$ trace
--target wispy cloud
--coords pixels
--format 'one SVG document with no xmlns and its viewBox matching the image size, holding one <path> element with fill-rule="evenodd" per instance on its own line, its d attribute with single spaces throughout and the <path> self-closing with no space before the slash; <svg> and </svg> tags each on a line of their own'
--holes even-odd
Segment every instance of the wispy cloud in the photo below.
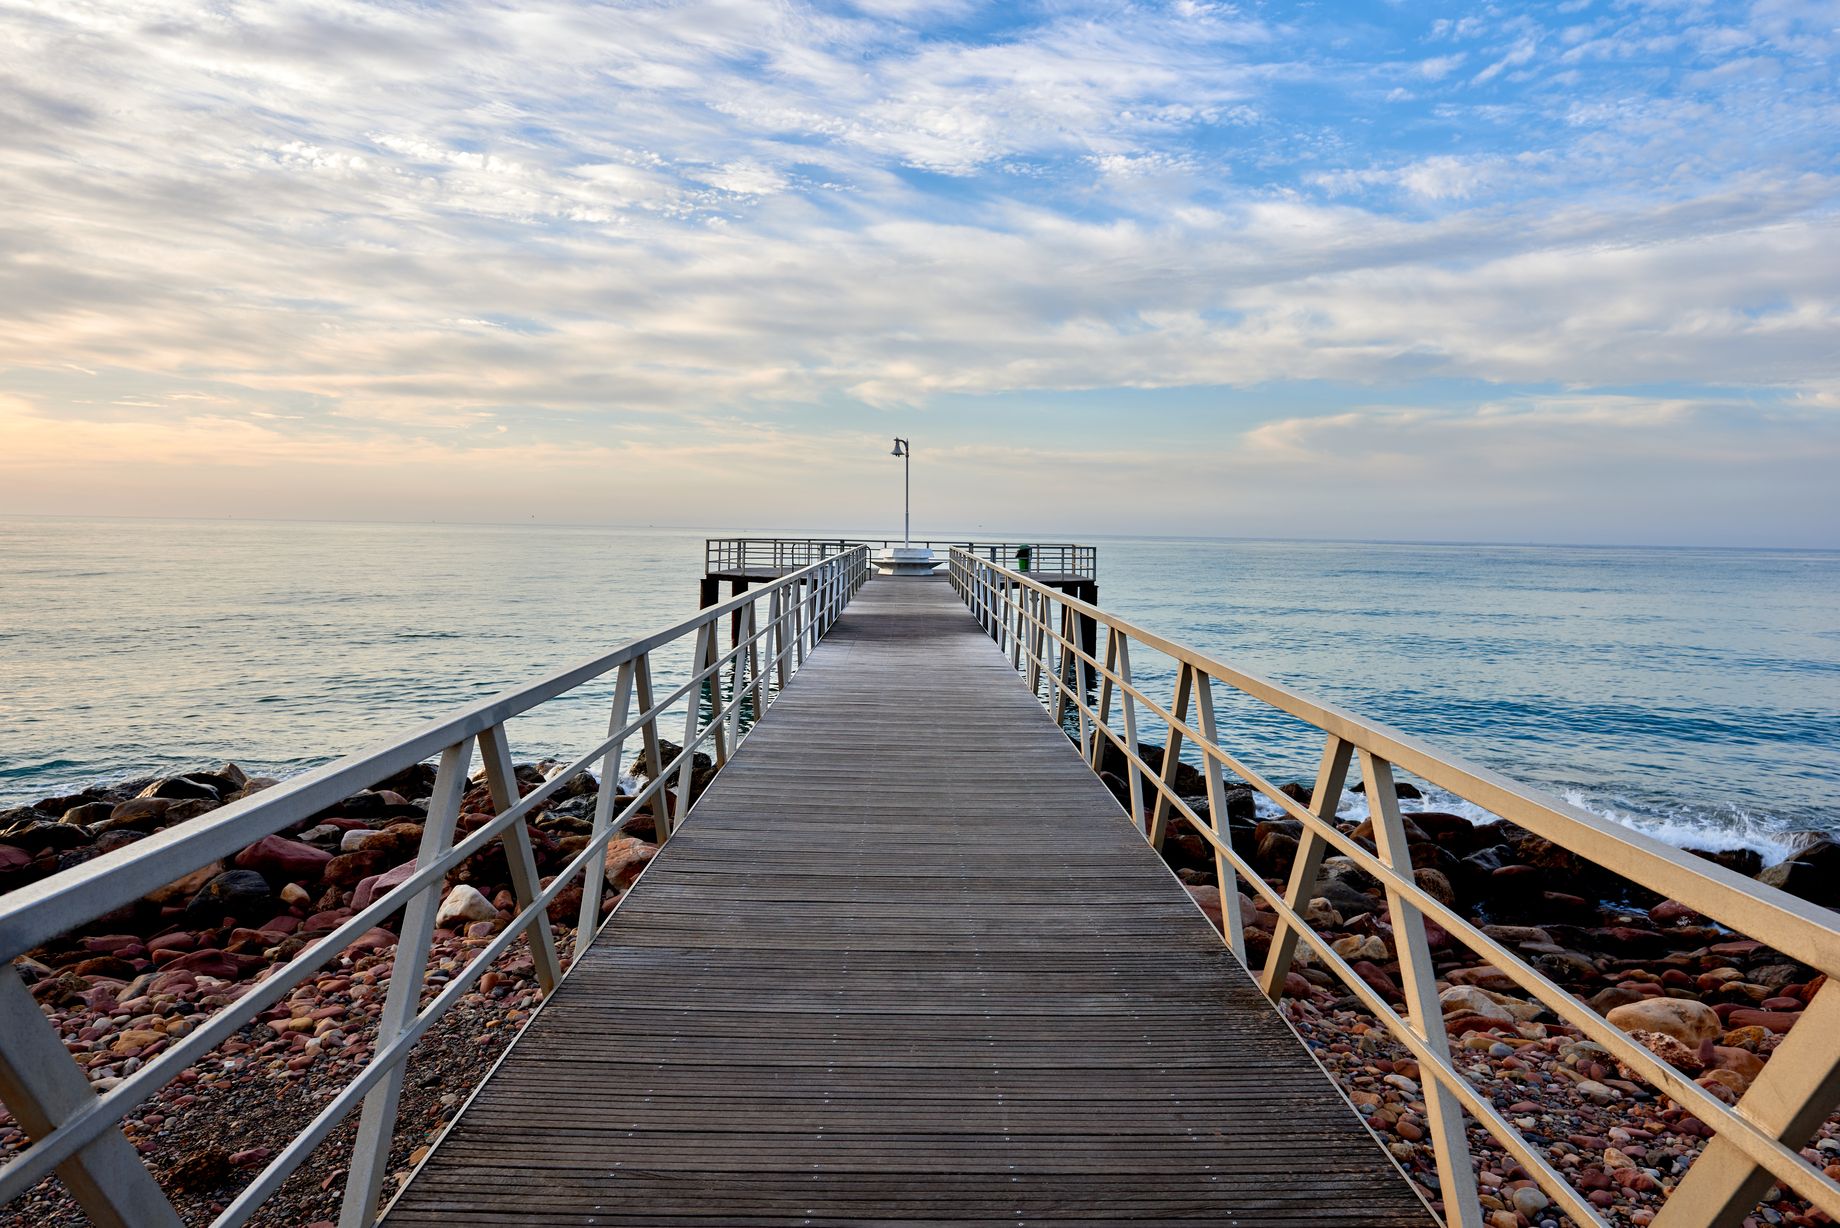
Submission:
<svg viewBox="0 0 1840 1228">
<path fill-rule="evenodd" d="M 763 442 L 750 426 L 849 442 L 893 411 L 941 413 L 958 398 L 1017 398 L 977 427 L 1000 449 L 1034 437 L 1034 398 L 1101 390 L 1266 389 L 1273 407 L 1249 435 L 1152 408 L 1154 431 L 1201 430 L 1220 449 L 1302 436 L 1292 390 L 1338 381 L 1349 405 L 1448 379 L 1488 389 L 1461 419 L 1362 419 L 1409 440 L 1414 455 L 1455 462 L 1489 405 L 1561 389 L 1599 425 L 1718 446 L 1747 429 L 1788 457 L 1831 409 L 1840 377 L 1840 145 L 1830 65 L 1840 49 L 1831 2 L 1563 5 L 1546 21 L 1494 9 L 1445 18 L 1399 6 L 1307 16 L 1257 5 L 1080 3 L 1001 10 L 938 2 L 449 5 L 440 12 L 344 0 L 204 7 L 172 0 L 0 0 L 0 304 L 4 450 L 74 472 L 128 437 L 162 464 L 302 464 L 303 473 L 406 447 L 463 481 L 478 456 L 558 469 L 590 438 L 605 463 L 654 445 L 656 429 L 695 429 L 713 462 Z M 1092 433 L 1058 439 L 1044 466 L 1106 451 Z M 1799 404 L 1803 414 L 1765 427 L 1755 405 Z M 1643 417 L 1659 403 L 1688 406 L 1666 422 Z"/>
</svg>

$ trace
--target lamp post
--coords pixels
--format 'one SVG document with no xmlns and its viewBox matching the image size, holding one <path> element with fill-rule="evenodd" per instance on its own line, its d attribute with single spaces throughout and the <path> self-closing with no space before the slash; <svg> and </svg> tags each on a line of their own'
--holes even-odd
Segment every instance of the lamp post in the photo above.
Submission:
<svg viewBox="0 0 1840 1228">
<path fill-rule="evenodd" d="M 895 437 L 892 455 L 904 459 L 904 548 L 911 547 L 911 441 L 901 437 Z"/>
</svg>

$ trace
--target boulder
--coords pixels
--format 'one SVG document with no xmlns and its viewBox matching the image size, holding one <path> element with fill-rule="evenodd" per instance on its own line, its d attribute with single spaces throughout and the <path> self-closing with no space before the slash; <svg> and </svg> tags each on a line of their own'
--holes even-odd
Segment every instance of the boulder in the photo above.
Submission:
<svg viewBox="0 0 1840 1228">
<path fill-rule="evenodd" d="M 325 882 L 336 887 L 352 887 L 367 877 L 379 873 L 388 866 L 388 861 L 382 853 L 370 850 L 361 850 L 332 857 L 324 866 L 323 877 Z"/>
<path fill-rule="evenodd" d="M 1771 866 L 1756 874 L 1757 881 L 1826 908 L 1840 909 L 1840 843 L 1822 838 L 1805 842 L 1792 858 Z"/>
<path fill-rule="evenodd" d="M 352 906 L 353 910 L 361 910 L 411 877 L 416 870 L 416 860 L 412 857 L 409 861 L 376 875 L 366 878 L 359 883 L 353 893 Z"/>
<path fill-rule="evenodd" d="M 191 899 L 216 877 L 228 868 L 222 860 L 214 861 L 151 892 L 144 898 L 148 903 L 159 906 L 181 903 Z"/>
<path fill-rule="evenodd" d="M 466 884 L 459 884 L 454 887 L 443 900 L 436 917 L 436 924 L 443 928 L 459 928 L 470 922 L 495 920 L 498 912 L 489 900 L 475 888 Z"/>
<path fill-rule="evenodd" d="M 1395 793 L 1397 797 L 1410 800 L 1422 799 L 1423 795 L 1422 791 L 1408 781 L 1400 780 L 1395 780 Z M 1366 791 L 1366 781 L 1355 783 L 1348 791 L 1357 795 L 1364 795 Z"/>
<path fill-rule="evenodd" d="M 331 854 L 307 844 L 287 839 L 278 835 L 268 835 L 235 855 L 234 864 L 239 868 L 257 871 L 275 880 L 306 883 L 317 882 L 331 858 Z"/>
<path fill-rule="evenodd" d="M 115 807 L 114 803 L 106 801 L 88 801 L 64 810 L 58 821 L 64 825 L 87 826 L 109 819 Z"/>
<path fill-rule="evenodd" d="M 1720 1039 L 1725 1030 L 1716 1012 L 1702 1003 L 1685 999 L 1658 997 L 1616 1006 L 1607 1012 L 1606 1017 L 1611 1024 L 1627 1032 L 1643 1031 L 1660 1033 L 1672 1037 L 1690 1048 L 1696 1049 L 1703 1041 Z"/>
<path fill-rule="evenodd" d="M 194 799 L 216 802 L 220 796 L 218 789 L 202 781 L 183 776 L 161 778 L 148 785 L 139 793 L 139 797 L 177 800 Z"/>
<path fill-rule="evenodd" d="M 57 821 L 38 819 L 16 823 L 0 833 L 0 843 L 23 849 L 35 855 L 46 850 L 65 851 L 90 843 L 91 836 L 88 830 L 79 826 L 65 825 Z"/>
<path fill-rule="evenodd" d="M 208 924 L 227 916 L 246 921 L 273 915 L 274 902 L 270 885 L 261 873 L 246 869 L 233 869 L 214 876 L 186 905 L 186 914 L 192 921 Z"/>
<path fill-rule="evenodd" d="M 1456 1014 L 1471 1015 L 1497 1022 L 1510 1023 L 1515 1022 L 1515 1015 L 1478 987 L 1454 984 L 1439 995 L 1442 1013 L 1446 1015 Z"/>
</svg>

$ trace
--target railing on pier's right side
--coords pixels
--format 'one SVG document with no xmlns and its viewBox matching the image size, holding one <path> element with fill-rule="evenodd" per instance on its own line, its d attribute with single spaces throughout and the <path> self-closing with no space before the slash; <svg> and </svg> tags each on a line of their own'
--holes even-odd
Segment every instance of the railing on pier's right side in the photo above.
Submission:
<svg viewBox="0 0 1840 1228">
<path fill-rule="evenodd" d="M 1020 573 L 954 549 L 948 574 L 956 590 L 1063 726 L 1071 719 L 1087 763 L 1097 772 L 1108 743 L 1126 756 L 1130 817 L 1159 849 L 1171 818 L 1187 823 L 1213 850 L 1222 905 L 1224 940 L 1243 965 L 1247 959 L 1239 886 L 1244 884 L 1279 918 L 1263 968 L 1251 969 L 1267 996 L 1279 998 L 1300 939 L 1419 1063 L 1446 1223 L 1477 1228 L 1483 1221 L 1463 1115 L 1467 1111 L 1575 1223 L 1608 1227 L 1595 1208 L 1455 1065 L 1448 1044 L 1426 928 L 1427 919 L 1516 983 L 1532 1000 L 1603 1048 L 1714 1131 L 1712 1139 L 1665 1202 L 1653 1228 L 1734 1228 L 1775 1181 L 1826 1214 L 1840 1219 L 1840 1186 L 1798 1153 L 1840 1097 L 1840 915 L 1750 880 L 1375 723 L 1189 649 Z M 1735 1108 L 1728 1106 L 1423 888 L 1416 880 L 1395 784 L 1395 766 L 1828 976 Z M 1401 1003 L 1385 1000 L 1304 918 L 1330 851 L 1348 858 L 1383 886 L 1400 970 Z M 1216 716 L 1216 683 L 1283 712 L 1322 732 L 1323 745 L 1312 797 L 1301 805 L 1230 749 Z M 1227 773 L 1233 773 L 1304 828 L 1285 889 L 1276 890 L 1233 849 L 1225 824 Z M 1374 852 L 1344 833 L 1333 816 L 1357 759 L 1372 820 Z M 1173 659 L 1177 671 L 1169 696 L 1151 695 L 1133 679 L 1133 646 Z M 1184 746 L 1201 759 L 1209 810 L 1204 820 L 1174 789 Z M 1167 736 L 1161 764 L 1153 768 L 1139 753 L 1140 712 Z M 1104 630 L 1102 658 L 1082 651 L 1077 626 L 1085 618 Z"/>
<path fill-rule="evenodd" d="M 526 937 L 545 998 L 565 974 L 546 910 L 576 879 L 583 884 L 573 952 L 578 959 L 600 927 L 605 852 L 611 840 L 643 807 L 651 807 L 662 843 L 689 811 L 697 748 L 711 741 L 718 770 L 869 577 L 868 549 L 859 545 L 833 554 L 755 590 L 549 678 L 467 707 L 400 738 L 353 755 L 0 897 L 0 1099 L 33 1141 L 0 1170 L 0 1206 L 54 1172 L 99 1228 L 180 1228 L 181 1218 L 118 1127 L 125 1116 L 393 914 L 403 915 L 373 1058 L 211 1223 L 220 1228 L 245 1223 L 351 1111 L 363 1107 L 344 1191 L 341 1228 L 363 1228 L 375 1218 L 386 1172 L 407 1059 L 414 1044 L 515 941 Z M 94 1092 L 12 963 L 14 958 L 69 933 L 437 754 L 439 765 L 413 874 L 259 980 L 101 1096 Z M 495 841 L 503 844 L 518 908 L 510 922 L 422 1007 L 434 923 L 446 874 Z M 611 673 L 615 680 L 607 737 L 521 797 L 506 730 L 510 719 Z M 545 887 L 540 882 L 527 819 L 569 782 L 598 764 L 601 783 L 588 842 Z M 457 829 L 476 747 L 495 816 L 468 834 Z M 659 698 L 651 664 L 662 648 L 693 639 L 688 678 Z M 642 742 L 648 783 L 615 811 L 624 745 L 635 736 Z M 682 750 L 667 763 L 662 758 L 660 720 L 683 701 Z"/>
</svg>

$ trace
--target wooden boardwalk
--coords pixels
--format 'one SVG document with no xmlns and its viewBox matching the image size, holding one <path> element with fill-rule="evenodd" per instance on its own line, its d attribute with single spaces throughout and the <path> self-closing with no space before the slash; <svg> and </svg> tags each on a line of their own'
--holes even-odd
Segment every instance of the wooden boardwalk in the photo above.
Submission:
<svg viewBox="0 0 1840 1228">
<path fill-rule="evenodd" d="M 1221 1224 L 1428 1225 L 1432 1218 L 1372 1138 L 942 579 L 872 581 L 627 897 L 607 930 L 521 1038 L 389 1212 L 390 1225 L 1116 1224 L 1207 1221 Z"/>
</svg>

